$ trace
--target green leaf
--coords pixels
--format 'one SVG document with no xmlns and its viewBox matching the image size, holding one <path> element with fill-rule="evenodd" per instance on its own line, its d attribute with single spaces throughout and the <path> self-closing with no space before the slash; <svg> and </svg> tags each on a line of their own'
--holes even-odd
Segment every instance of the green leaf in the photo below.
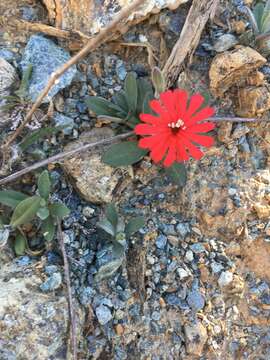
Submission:
<svg viewBox="0 0 270 360">
<path fill-rule="evenodd" d="M 126 99 L 130 111 L 135 112 L 137 107 L 137 101 L 138 93 L 137 82 L 135 73 L 131 72 L 132 73 L 128 73 L 125 79 L 125 83 L 124 86 Z"/>
<path fill-rule="evenodd" d="M 166 85 L 164 77 L 161 70 L 157 67 L 154 67 L 152 71 L 152 81 L 155 89 L 155 93 L 156 97 L 158 97 L 160 93 L 164 92 L 166 88 Z"/>
<path fill-rule="evenodd" d="M 123 142 L 116 144 L 111 145 L 102 157 L 102 161 L 105 163 L 114 167 L 131 165 L 137 162 L 143 158 L 147 153 L 148 151 L 139 148 L 137 142 L 133 142 L 125 141 L 127 142 Z"/>
<path fill-rule="evenodd" d="M 127 224 L 125 228 L 125 231 L 127 238 L 130 238 L 131 235 L 136 232 L 144 226 L 145 222 L 144 218 L 140 216 L 139 216 L 130 220 Z"/>
<path fill-rule="evenodd" d="M 45 207 L 40 208 L 37 212 L 37 216 L 42 220 L 44 220 L 48 218 L 50 214 L 49 209 Z"/>
<path fill-rule="evenodd" d="M 28 198 L 28 196 L 20 192 L 15 191 L 11 190 L 2 190 L 4 191 L 0 191 L 0 203 L 2 203 L 4 205 L 14 208 L 22 201 Z"/>
<path fill-rule="evenodd" d="M 122 109 L 125 114 L 127 114 L 129 111 L 129 109 L 125 94 L 123 90 L 121 90 L 115 94 L 113 98 L 113 100 L 116 104 L 118 106 Z"/>
<path fill-rule="evenodd" d="M 152 93 L 147 93 L 145 96 L 143 104 L 143 109 L 142 109 L 143 111 L 142 112 L 146 114 L 153 114 L 155 116 L 156 114 L 151 110 L 153 109 L 151 109 L 149 104 L 152 99 L 153 101 L 153 98 Z"/>
<path fill-rule="evenodd" d="M 113 236 L 115 236 L 116 232 L 116 230 L 112 224 L 111 222 L 106 219 L 102 219 L 104 220 L 99 221 L 97 224 L 98 227 L 102 229 L 110 235 Z"/>
<path fill-rule="evenodd" d="M 95 280 L 96 282 L 100 281 L 113 275 L 119 268 L 122 264 L 123 260 L 122 258 L 114 260 L 100 267 L 97 274 L 96 273 Z"/>
<path fill-rule="evenodd" d="M 106 115 L 110 116 L 117 117 L 117 112 L 121 112 L 122 109 L 118 106 L 107 100 L 101 97 L 98 97 L 92 96 L 88 98 L 87 98 L 85 102 L 88 107 L 97 115 Z"/>
<path fill-rule="evenodd" d="M 40 175 L 38 179 L 38 190 L 40 195 L 43 199 L 48 200 L 50 194 L 51 188 L 51 183 L 49 174 L 47 170 L 44 170 Z"/>
<path fill-rule="evenodd" d="M 258 3 L 254 8 L 253 12 L 254 18 L 255 18 L 258 30 L 260 33 L 262 30 L 262 22 L 264 11 L 264 5 L 262 3 Z M 254 27 L 253 23 L 252 24 Z"/>
<path fill-rule="evenodd" d="M 40 203 L 42 199 L 38 196 L 32 196 L 20 202 L 16 207 L 12 215 L 10 225 L 15 228 L 19 226 L 20 225 L 28 223 L 35 217 L 37 212 L 40 207 Z"/>
<path fill-rule="evenodd" d="M 64 126 L 59 126 L 54 128 L 50 127 L 42 128 L 35 131 L 34 131 L 27 136 L 25 138 L 20 144 L 20 147 L 22 151 L 24 151 L 30 146 L 46 137 L 46 136 L 54 134 L 62 130 L 63 130 Z"/>
<path fill-rule="evenodd" d="M 23 74 L 19 89 L 16 91 L 15 92 L 16 96 L 17 94 L 21 100 L 25 100 L 27 96 L 27 91 L 29 86 L 29 82 L 31 78 L 33 66 L 32 64 L 29 64 L 27 68 L 23 73 Z"/>
<path fill-rule="evenodd" d="M 107 219 L 113 226 L 116 229 L 118 221 L 118 216 L 116 208 L 114 204 L 112 203 L 110 204 L 108 204 L 106 208 L 105 215 Z"/>
<path fill-rule="evenodd" d="M 175 163 L 170 167 L 165 169 L 166 172 L 169 177 L 173 183 L 181 187 L 184 187 L 186 183 L 187 179 L 187 176 L 186 169 L 183 163 Z"/>
<path fill-rule="evenodd" d="M 47 241 L 52 241 L 54 237 L 55 231 L 56 228 L 52 217 L 50 216 L 45 220 L 43 221 L 41 227 L 41 231 L 44 237 Z"/>
<path fill-rule="evenodd" d="M 144 79 L 139 78 L 137 81 L 138 90 L 137 109 L 137 113 L 139 114 L 144 112 L 143 105 L 144 107 L 144 102 L 147 94 L 149 100 L 152 100 L 154 97 L 153 89 L 151 84 L 147 81 Z"/>
<path fill-rule="evenodd" d="M 49 206 L 50 215 L 53 217 L 55 217 L 61 219 L 70 214 L 70 209 L 69 209 L 64 205 L 60 203 L 54 203 L 50 205 Z"/>
<path fill-rule="evenodd" d="M 14 241 L 14 250 L 16 255 L 19 256 L 23 255 L 25 252 L 26 246 L 27 248 L 27 243 L 26 239 L 21 233 L 17 233 L 17 234 Z"/>
</svg>

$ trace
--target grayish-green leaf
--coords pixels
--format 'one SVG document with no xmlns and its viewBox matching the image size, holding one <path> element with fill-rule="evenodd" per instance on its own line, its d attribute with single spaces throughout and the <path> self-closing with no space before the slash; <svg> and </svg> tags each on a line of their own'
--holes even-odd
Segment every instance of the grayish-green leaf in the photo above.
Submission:
<svg viewBox="0 0 270 360">
<path fill-rule="evenodd" d="M 40 175 L 38 179 L 38 190 L 40 195 L 43 199 L 48 200 L 50 194 L 51 188 L 51 183 L 49 174 L 47 170 L 44 170 Z"/>
<path fill-rule="evenodd" d="M 138 92 L 136 74 L 132 72 L 130 73 L 128 73 L 125 79 L 125 83 L 124 85 L 126 100 L 128 104 L 129 110 L 132 110 L 130 111 L 135 112 L 137 107 L 137 102 Z"/>
<path fill-rule="evenodd" d="M 33 196 L 24 200 L 17 205 L 12 215 L 10 225 L 15 228 L 20 225 L 28 223 L 35 217 L 37 212 L 40 207 L 41 198 L 38 196 Z"/>
<path fill-rule="evenodd" d="M 19 256 L 23 255 L 25 252 L 26 246 L 27 248 L 27 243 L 26 239 L 21 233 L 17 233 L 17 234 L 14 241 L 14 250 L 16 255 Z"/>
<path fill-rule="evenodd" d="M 186 169 L 183 163 L 174 163 L 173 165 L 165 169 L 167 174 L 173 183 L 181 187 L 184 187 L 186 183 L 187 179 L 187 176 Z"/>
<path fill-rule="evenodd" d="M 107 219 L 113 226 L 116 229 L 118 221 L 118 216 L 116 208 L 114 204 L 113 203 L 106 205 L 105 215 Z"/>
<path fill-rule="evenodd" d="M 112 261 L 100 267 L 100 268 L 98 272 L 95 277 L 95 281 L 98 282 L 111 276 L 117 271 L 122 264 L 123 260 L 124 259 L 115 259 L 117 260 L 112 260 Z"/>
<path fill-rule="evenodd" d="M 53 127 L 49 127 L 38 129 L 32 132 L 27 136 L 24 139 L 20 144 L 20 147 L 22 151 L 24 151 L 30 146 L 48 136 L 56 133 L 64 129 L 67 126 L 58 126 L 58 127 L 51 128 Z"/>
<path fill-rule="evenodd" d="M 105 115 L 110 116 L 117 117 L 117 112 L 121 112 L 121 108 L 120 107 L 105 99 L 101 97 L 98 97 L 92 96 L 88 98 L 87 98 L 85 102 L 88 107 L 97 115 Z"/>
<path fill-rule="evenodd" d="M 131 165 L 137 162 L 143 158 L 147 153 L 148 151 L 139 148 L 137 142 L 133 142 L 128 141 L 115 144 L 111 145 L 107 150 L 102 157 L 102 161 L 105 163 L 114 167 Z"/>
<path fill-rule="evenodd" d="M 2 203 L 4 205 L 14 208 L 22 201 L 29 197 L 28 196 L 20 192 L 15 191 L 11 190 L 2 190 L 4 191 L 0 191 L 0 203 Z"/>
<path fill-rule="evenodd" d="M 15 93 L 21 100 L 25 100 L 27 96 L 27 91 L 29 86 L 29 82 L 31 78 L 33 66 L 32 64 L 29 64 L 27 68 L 23 73 L 23 74 L 19 89 L 16 91 L 15 92 Z"/>
<path fill-rule="evenodd" d="M 129 109 L 125 94 L 123 90 L 121 90 L 115 94 L 113 98 L 114 102 L 122 109 L 125 114 L 127 114 L 129 110 Z"/>
<path fill-rule="evenodd" d="M 69 215 L 70 214 L 70 210 L 63 204 L 59 203 L 54 203 L 50 205 L 49 206 L 50 215 L 53 217 L 55 217 L 61 219 Z"/>
<path fill-rule="evenodd" d="M 157 115 L 151 110 L 153 109 L 151 109 L 149 104 L 152 99 L 153 101 L 153 98 L 152 93 L 147 93 L 145 96 L 143 104 L 143 109 L 142 109 L 144 114 L 150 114 Z"/>
<path fill-rule="evenodd" d="M 102 219 L 104 220 L 99 221 L 97 224 L 98 227 L 102 229 L 110 235 L 113 236 L 115 236 L 116 232 L 116 230 L 114 226 L 113 226 L 111 222 L 106 219 Z"/>
<path fill-rule="evenodd" d="M 130 220 L 127 224 L 125 228 L 125 231 L 127 238 L 130 238 L 131 235 L 139 230 L 144 226 L 145 222 L 144 218 L 141 215 Z"/>
<path fill-rule="evenodd" d="M 56 226 L 55 226 L 53 218 L 50 216 L 45 220 L 43 221 L 41 227 L 41 231 L 44 237 L 47 241 L 52 241 L 54 237 Z"/>
<path fill-rule="evenodd" d="M 48 218 L 50 214 L 49 209 L 47 207 L 44 207 L 40 208 L 37 212 L 37 216 L 42 220 L 44 220 Z"/>
<path fill-rule="evenodd" d="M 264 5 L 261 3 L 259 3 L 254 7 L 253 14 L 257 24 L 258 32 L 261 32 L 262 30 L 262 20 L 264 12 Z M 253 21 L 252 22 L 252 26 L 254 26 Z M 249 15 L 249 17 L 251 21 L 251 17 Z M 247 9 L 249 9 L 248 6 Z M 255 31 L 255 28 L 254 29 Z"/>
<path fill-rule="evenodd" d="M 158 95 L 166 90 L 166 86 L 165 79 L 163 75 L 161 70 L 157 67 L 154 67 L 152 71 L 152 80 L 155 90 L 155 96 L 158 97 L 160 96 Z"/>
</svg>

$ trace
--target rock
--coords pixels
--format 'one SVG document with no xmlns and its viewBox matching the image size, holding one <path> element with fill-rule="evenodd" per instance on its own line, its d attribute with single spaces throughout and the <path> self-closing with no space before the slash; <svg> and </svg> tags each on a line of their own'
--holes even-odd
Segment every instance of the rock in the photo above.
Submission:
<svg viewBox="0 0 270 360">
<path fill-rule="evenodd" d="M 198 254 L 204 252 L 205 252 L 205 246 L 204 248 L 203 244 L 199 243 L 194 243 L 196 244 L 192 244 L 190 247 L 192 251 L 196 254 Z"/>
<path fill-rule="evenodd" d="M 182 280 L 188 277 L 189 276 L 188 272 L 184 269 L 183 268 L 179 268 L 177 269 L 177 273 L 179 276 L 180 280 Z"/>
<path fill-rule="evenodd" d="M 185 255 L 185 260 L 189 261 L 187 262 L 192 262 L 194 258 L 193 253 L 191 250 L 188 250 Z"/>
<path fill-rule="evenodd" d="M 249 117 L 255 117 L 264 113 L 270 109 L 270 93 L 267 87 L 249 87 L 245 88 L 239 88 L 236 106 L 236 113 L 238 116 Z"/>
<path fill-rule="evenodd" d="M 72 180 L 76 188 L 85 200 L 96 204 L 107 203 L 111 203 L 113 196 L 113 192 L 119 182 L 120 178 L 127 176 L 126 172 L 124 170 L 130 168 L 119 168 L 118 171 L 102 162 L 100 152 L 99 154 L 97 149 L 95 153 L 92 151 L 88 151 L 73 157 L 65 160 L 63 164 L 63 169 Z M 75 142 L 66 146 L 64 150 L 71 150 L 86 142 L 94 142 L 114 135 L 113 131 L 108 128 L 93 129 L 91 132 L 85 133 Z M 102 151 L 106 148 L 103 146 Z"/>
<path fill-rule="evenodd" d="M 102 304 L 96 308 L 96 315 L 98 320 L 101 325 L 105 325 L 106 324 L 112 319 L 112 315 L 110 309 L 106 306 Z"/>
<path fill-rule="evenodd" d="M 264 75 L 263 73 L 259 71 L 255 71 L 254 73 L 250 74 L 246 81 L 247 85 L 250 86 L 260 86 L 264 84 Z"/>
<path fill-rule="evenodd" d="M 224 287 L 230 284 L 233 280 L 233 274 L 229 271 L 226 271 L 222 272 L 218 280 L 218 283 L 220 287 Z"/>
<path fill-rule="evenodd" d="M 241 81 L 245 80 L 248 75 L 261 66 L 266 63 L 267 60 L 263 57 L 256 51 L 248 47 L 239 46 L 237 49 L 219 54 L 213 59 L 210 69 L 209 73 L 210 81 L 210 85 L 211 91 L 213 95 L 219 97 L 223 95 L 228 89 L 234 85 L 239 85 Z"/>
<path fill-rule="evenodd" d="M 11 89 L 11 88 L 18 79 L 18 77 L 16 71 L 13 67 L 13 66 L 8 63 L 4 58 L 0 58 L 0 96 L 5 92 Z"/>
<path fill-rule="evenodd" d="M 234 35 L 230 34 L 225 34 L 218 38 L 214 45 L 214 50 L 219 53 L 223 52 L 230 49 L 235 46 L 238 42 L 237 38 Z"/>
<path fill-rule="evenodd" d="M 0 296 L 0 322 L 1 334 L 0 359 L 22 359 L 35 360 L 69 358 L 70 354 L 66 354 L 67 335 L 69 327 L 69 317 L 67 295 L 59 292 L 57 296 L 52 292 L 45 294 L 40 291 L 39 286 L 42 281 L 40 278 L 40 270 L 35 270 L 35 267 L 23 266 L 19 267 L 14 260 L 1 267 L 0 280 L 1 291 Z M 77 303 L 76 306 L 78 329 L 83 325 L 83 318 Z"/>
<path fill-rule="evenodd" d="M 167 243 L 167 237 L 163 235 L 159 235 L 161 236 L 158 236 L 156 240 L 156 244 L 157 248 L 162 249 L 164 249 Z"/>
<path fill-rule="evenodd" d="M 185 339 L 186 345 L 186 349 L 187 353 L 193 355 L 197 356 L 201 356 L 203 351 L 203 348 L 207 340 L 207 332 L 205 328 L 202 324 L 202 323 L 198 321 L 192 324 L 186 324 L 184 327 Z"/>
<path fill-rule="evenodd" d="M 54 116 L 55 125 L 58 127 L 63 127 L 63 130 L 62 130 L 65 135 L 69 135 L 73 132 L 72 131 L 75 124 L 73 119 L 60 113 L 55 112 L 53 118 Z"/>
<path fill-rule="evenodd" d="M 258 203 L 256 204 L 254 204 L 254 208 L 260 220 L 261 219 L 269 219 L 270 217 L 270 207 L 269 205 L 265 205 Z"/>
<path fill-rule="evenodd" d="M 234 139 L 238 139 L 250 132 L 250 128 L 248 126 L 244 125 L 238 124 L 235 128 L 232 134 L 232 138 Z"/>
<path fill-rule="evenodd" d="M 186 237 L 189 232 L 190 234 L 190 228 L 189 223 L 179 223 L 178 225 L 177 223 L 176 229 L 177 233 L 183 238 L 185 238 Z"/>
<path fill-rule="evenodd" d="M 41 284 L 40 288 L 43 292 L 47 292 L 51 291 L 56 290 L 61 287 L 62 282 L 62 278 L 61 273 L 57 272 L 55 273 L 54 273 L 42 284 Z"/>
<path fill-rule="evenodd" d="M 187 300 L 188 305 L 196 312 L 204 308 L 205 304 L 205 299 L 203 295 L 198 291 L 197 290 L 193 290 L 188 293 Z"/>
<path fill-rule="evenodd" d="M 31 99 L 34 103 L 42 89 L 45 87 L 52 73 L 70 59 L 69 53 L 55 44 L 54 42 L 40 35 L 32 35 L 27 44 L 22 58 L 21 65 L 23 72 L 27 69 L 30 64 L 33 66 L 32 73 L 29 84 L 28 92 Z M 76 67 L 74 66 L 65 72 L 51 90 L 44 100 L 44 102 L 48 102 L 62 89 L 70 85 L 76 73 Z"/>
<path fill-rule="evenodd" d="M 218 140 L 221 142 L 226 143 L 230 143 L 232 140 L 231 136 L 232 126 L 233 125 L 232 122 L 223 122 L 219 125 L 218 132 Z"/>
<path fill-rule="evenodd" d="M 236 20 L 231 22 L 232 30 L 238 34 L 241 34 L 245 32 L 247 25 L 247 23 L 242 20 Z"/>
</svg>

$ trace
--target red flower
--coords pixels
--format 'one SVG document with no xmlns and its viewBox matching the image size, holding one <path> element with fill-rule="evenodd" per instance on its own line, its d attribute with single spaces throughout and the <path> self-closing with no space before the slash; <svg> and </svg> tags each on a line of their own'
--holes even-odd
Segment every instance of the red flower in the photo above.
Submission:
<svg viewBox="0 0 270 360">
<path fill-rule="evenodd" d="M 175 162 L 182 162 L 189 159 L 190 156 L 196 159 L 200 159 L 204 154 L 194 143 L 210 148 L 214 141 L 211 137 L 197 134 L 211 131 L 216 126 L 212 123 L 208 122 L 200 123 L 214 114 L 214 109 L 210 107 L 200 108 L 204 102 L 204 98 L 199 94 L 192 95 L 189 101 L 187 92 L 183 90 L 177 89 L 173 91 L 169 90 L 160 94 L 160 99 L 150 101 L 150 108 L 159 116 L 154 116 L 150 114 L 140 114 L 140 118 L 145 124 L 138 124 L 134 130 L 137 135 L 148 135 L 139 140 L 139 148 L 150 149 L 150 156 L 154 162 L 158 162 L 164 159 L 164 166 L 169 167 Z"/>
</svg>

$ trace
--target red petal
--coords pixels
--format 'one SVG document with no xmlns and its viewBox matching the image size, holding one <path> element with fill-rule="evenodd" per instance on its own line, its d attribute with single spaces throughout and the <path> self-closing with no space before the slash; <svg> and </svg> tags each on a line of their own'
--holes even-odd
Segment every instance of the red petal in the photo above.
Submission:
<svg viewBox="0 0 270 360">
<path fill-rule="evenodd" d="M 176 138 L 173 138 L 171 144 L 170 142 L 169 147 L 167 155 L 164 162 L 164 166 L 167 167 L 171 166 L 176 160 Z"/>
<path fill-rule="evenodd" d="M 172 91 L 170 90 L 167 91 L 160 94 L 160 98 L 164 106 L 170 114 L 170 117 L 172 121 L 176 121 L 178 119 L 175 106 L 175 98 Z"/>
<path fill-rule="evenodd" d="M 208 147 L 212 146 L 214 143 L 214 139 L 212 137 L 200 135 L 192 133 L 185 132 L 185 134 L 188 138 L 190 141 L 195 142 L 203 146 Z"/>
<path fill-rule="evenodd" d="M 184 114 L 186 113 L 188 97 L 188 93 L 184 90 L 180 89 L 176 89 L 174 92 L 175 104 L 177 115 L 178 118 L 183 118 Z"/>
<path fill-rule="evenodd" d="M 165 128 L 165 129 L 161 127 L 148 125 L 149 124 L 138 124 L 134 129 L 135 134 L 140 135 L 152 135 L 162 133 L 165 131 L 168 132 L 169 130 L 169 128 Z"/>
<path fill-rule="evenodd" d="M 190 126 L 197 123 L 197 122 L 205 120 L 209 118 L 214 115 L 215 111 L 214 108 L 208 107 L 207 107 L 203 109 L 190 118 L 186 123 L 187 126 Z"/>
<path fill-rule="evenodd" d="M 162 105 L 160 101 L 156 100 L 151 100 L 149 104 L 152 110 L 158 114 L 159 114 L 162 121 L 169 123 L 171 120 L 170 114 L 168 112 Z"/>
<path fill-rule="evenodd" d="M 160 118 L 158 117 L 156 117 L 150 114 L 140 114 L 139 116 L 141 121 L 151 124 L 157 124 Z"/>
<path fill-rule="evenodd" d="M 192 125 L 190 128 L 188 125 L 187 130 L 187 132 L 197 133 L 201 133 L 208 132 L 214 129 L 215 128 L 215 124 L 213 123 L 208 122 L 199 124 Z"/>
<path fill-rule="evenodd" d="M 169 146 L 169 137 L 165 138 L 164 137 L 164 142 L 162 142 L 155 147 L 152 148 L 152 153 L 151 151 L 150 156 L 155 163 L 156 163 L 162 160 L 164 157 L 166 153 Z"/>
<path fill-rule="evenodd" d="M 140 147 L 145 149 L 150 148 L 150 149 L 155 146 L 159 144 L 159 143 L 164 141 L 164 137 L 163 133 L 162 135 L 158 134 L 160 135 L 156 135 L 147 137 L 140 139 L 138 144 L 139 146 Z"/>
<path fill-rule="evenodd" d="M 198 93 L 191 96 L 190 101 L 188 107 L 186 116 L 189 117 L 193 115 L 203 104 L 205 100 L 203 96 L 200 94 Z"/>
<path fill-rule="evenodd" d="M 187 152 L 185 147 L 181 141 L 181 139 L 178 139 L 177 146 L 177 161 L 181 161 L 179 162 L 185 161 L 189 159 L 189 156 Z"/>
<path fill-rule="evenodd" d="M 198 160 L 202 158 L 203 154 L 203 152 L 194 145 L 188 140 L 185 138 L 181 136 L 181 139 L 184 145 L 185 145 L 189 152 L 192 157 Z"/>
</svg>

